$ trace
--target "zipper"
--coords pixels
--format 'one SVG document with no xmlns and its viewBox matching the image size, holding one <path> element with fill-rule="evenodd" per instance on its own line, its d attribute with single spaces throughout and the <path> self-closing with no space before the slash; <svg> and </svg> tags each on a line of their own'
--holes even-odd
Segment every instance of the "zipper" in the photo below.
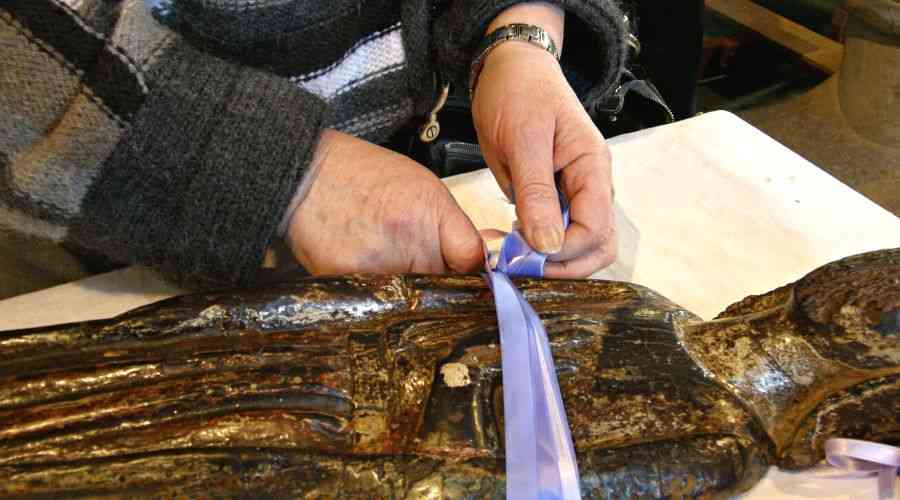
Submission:
<svg viewBox="0 0 900 500">
<path fill-rule="evenodd" d="M 482 153 L 478 145 L 465 142 L 455 141 L 441 142 L 438 148 L 437 156 L 434 153 L 435 146 L 432 146 L 432 158 L 433 164 L 437 163 L 441 178 L 468 172 L 486 167 Z"/>
<path fill-rule="evenodd" d="M 434 141 L 440 133 L 440 124 L 437 118 L 438 113 L 442 110 L 448 100 L 450 84 L 443 81 L 437 71 L 434 75 L 436 83 L 438 82 L 440 90 L 438 94 L 434 105 L 429 113 L 427 120 L 419 130 L 419 139 L 424 143 L 429 143 Z"/>
<path fill-rule="evenodd" d="M 473 162 L 483 162 L 483 155 L 479 145 L 458 141 L 453 141 L 445 143 L 445 153 L 448 158 L 456 159 Z"/>
<path fill-rule="evenodd" d="M 632 26 L 631 21 L 628 15 L 623 15 L 623 22 L 626 29 L 626 33 L 625 35 L 627 44 L 633 51 L 633 57 L 637 57 L 641 54 L 642 50 L 642 46 L 640 41 L 634 33 Z"/>
</svg>

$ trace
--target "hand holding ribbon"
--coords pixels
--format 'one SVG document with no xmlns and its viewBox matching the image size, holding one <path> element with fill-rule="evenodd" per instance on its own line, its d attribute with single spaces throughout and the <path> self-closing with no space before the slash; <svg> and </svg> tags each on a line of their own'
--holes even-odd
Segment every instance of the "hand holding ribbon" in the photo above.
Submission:
<svg viewBox="0 0 900 500">
<path fill-rule="evenodd" d="M 547 256 L 530 248 L 520 233 L 515 230 L 505 237 L 495 269 L 487 267 L 486 278 L 494 294 L 500 332 L 504 396 L 504 410 L 507 499 L 562 499 L 571 500 L 580 498 L 579 477 L 573 444 L 562 400 L 548 339 L 539 317 L 510 279 L 517 276 L 542 277 Z M 560 196 L 564 224 L 568 224 L 568 212 L 565 199 Z"/>
</svg>

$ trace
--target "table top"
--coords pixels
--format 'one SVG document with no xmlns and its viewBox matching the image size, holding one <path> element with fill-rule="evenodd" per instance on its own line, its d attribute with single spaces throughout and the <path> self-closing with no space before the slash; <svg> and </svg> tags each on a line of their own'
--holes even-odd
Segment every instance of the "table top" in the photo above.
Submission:
<svg viewBox="0 0 900 500">
<path fill-rule="evenodd" d="M 707 320 L 748 295 L 764 293 L 797 279 L 821 265 L 857 253 L 900 246 L 900 219 L 888 212 L 732 114 L 720 110 L 688 120 L 611 139 L 619 247 L 619 262 L 591 277 L 633 282 L 649 287 Z M 490 227 L 509 229 L 515 212 L 486 170 L 446 179 L 446 183 L 479 229 Z"/>
<path fill-rule="evenodd" d="M 611 138 L 619 243 L 619 262 L 592 277 L 634 282 L 651 288 L 707 320 L 746 295 L 763 293 L 795 280 L 818 266 L 855 253 L 900 246 L 900 220 L 893 215 L 730 113 L 718 111 L 673 124 Z M 180 292 L 147 269 L 135 267 L 0 301 L 0 330 L 20 328 L 108 317 Z M 744 498 L 875 498 L 875 479 L 821 479 L 814 473 L 788 473 L 774 470 Z M 488 171 L 484 170 L 445 179 L 446 184 L 478 228 L 510 229 L 515 214 Z"/>
</svg>

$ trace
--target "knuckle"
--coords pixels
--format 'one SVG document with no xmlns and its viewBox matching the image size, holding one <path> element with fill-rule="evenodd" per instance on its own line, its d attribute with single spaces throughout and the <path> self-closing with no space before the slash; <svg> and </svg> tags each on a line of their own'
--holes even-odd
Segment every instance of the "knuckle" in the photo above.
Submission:
<svg viewBox="0 0 900 500">
<path fill-rule="evenodd" d="M 463 259 L 453 262 L 448 262 L 448 265 L 451 270 L 458 273 L 468 273 L 475 272 L 479 267 L 481 263 L 480 260 L 476 260 L 470 257 L 469 258 Z"/>
<path fill-rule="evenodd" d="M 600 143 L 593 148 L 597 156 L 597 160 L 599 164 L 603 167 L 608 168 L 612 163 L 612 153 L 606 142 L 601 140 Z"/>
<path fill-rule="evenodd" d="M 479 260 L 482 256 L 484 248 L 483 247 L 483 241 L 477 232 L 464 238 L 460 238 L 460 243 L 459 244 L 463 254 L 467 260 Z"/>
<path fill-rule="evenodd" d="M 555 201 L 558 195 L 555 187 L 545 182 L 536 180 L 527 180 L 516 188 L 516 192 L 517 202 L 529 205 L 541 205 Z"/>
<path fill-rule="evenodd" d="M 471 243 L 467 244 L 465 251 L 466 256 L 463 262 L 460 263 L 461 267 L 460 272 L 472 272 L 477 270 L 482 264 L 485 257 L 483 245 L 480 239 L 472 239 Z"/>
<path fill-rule="evenodd" d="M 586 247 L 587 252 L 594 252 L 599 251 L 603 248 L 606 243 L 606 239 L 605 235 L 595 231 L 590 234 Z"/>
<path fill-rule="evenodd" d="M 452 196 L 446 188 L 438 181 L 438 185 L 427 191 L 422 193 L 418 203 L 424 213 L 430 213 L 432 221 L 436 222 L 444 219 L 449 210 L 458 209 Z"/>
<path fill-rule="evenodd" d="M 599 143 L 598 149 L 607 161 L 612 161 L 612 150 L 604 138 L 598 133 L 598 137 Z"/>
<path fill-rule="evenodd" d="M 609 248 L 603 253 L 601 255 L 598 261 L 598 270 L 609 266 L 616 262 L 618 255 L 618 249 L 614 246 Z"/>
<path fill-rule="evenodd" d="M 614 263 L 618 257 L 618 242 L 614 224 L 602 239 L 601 245 L 600 247 L 599 268 L 604 268 Z"/>
<path fill-rule="evenodd" d="M 562 176 L 563 185 L 567 190 L 576 191 L 588 186 L 595 182 L 598 178 L 599 171 L 592 168 L 581 168 L 579 165 L 579 168 L 570 168 L 563 170 L 563 178 Z"/>
<path fill-rule="evenodd" d="M 608 169 L 612 164 L 612 154 L 608 145 L 598 130 L 592 124 L 589 128 L 583 127 L 567 127 L 559 131 L 555 140 L 556 148 L 563 159 L 563 165 L 570 165 L 585 162 L 592 164 L 597 168 Z"/>
<path fill-rule="evenodd" d="M 416 189 L 425 196 L 430 198 L 435 201 L 443 197 L 447 192 L 445 187 L 438 177 L 427 171 L 423 171 L 420 179 L 417 179 L 416 184 Z M 422 167 L 417 165 L 416 169 L 422 169 Z"/>
</svg>

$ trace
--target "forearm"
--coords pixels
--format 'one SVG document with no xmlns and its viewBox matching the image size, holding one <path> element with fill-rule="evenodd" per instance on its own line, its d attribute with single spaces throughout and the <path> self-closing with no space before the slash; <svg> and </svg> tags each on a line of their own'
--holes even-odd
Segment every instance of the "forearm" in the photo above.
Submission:
<svg viewBox="0 0 900 500">
<path fill-rule="evenodd" d="M 124 50 L 87 29 L 76 13 L 48 0 L 0 6 L 0 34 L 10 41 L 18 56 L 0 61 L 0 73 L 14 75 L 0 90 L 13 97 L 0 104 L 0 116 L 18 117 L 0 124 L 0 137 L 5 132 L 15 140 L 0 140 L 0 162 L 10 174 L 0 181 L 0 228 L 11 225 L 13 230 L 99 254 L 117 262 L 147 264 L 184 281 L 211 281 L 230 284 L 252 282 L 278 223 L 312 157 L 322 128 L 326 103 L 283 78 L 212 55 L 171 34 L 166 48 L 151 63 L 138 68 Z"/>
<path fill-rule="evenodd" d="M 325 104 L 313 95 L 301 91 L 285 79 L 216 58 L 185 45 L 166 53 L 171 60 L 132 122 L 130 130 L 105 161 L 100 174 L 85 197 L 80 220 L 75 229 L 81 240 L 118 260 L 149 265 L 185 282 L 207 281 L 226 284 L 246 284 L 253 281 L 266 249 L 277 234 L 277 225 L 312 157 L 322 125 Z"/>
</svg>

